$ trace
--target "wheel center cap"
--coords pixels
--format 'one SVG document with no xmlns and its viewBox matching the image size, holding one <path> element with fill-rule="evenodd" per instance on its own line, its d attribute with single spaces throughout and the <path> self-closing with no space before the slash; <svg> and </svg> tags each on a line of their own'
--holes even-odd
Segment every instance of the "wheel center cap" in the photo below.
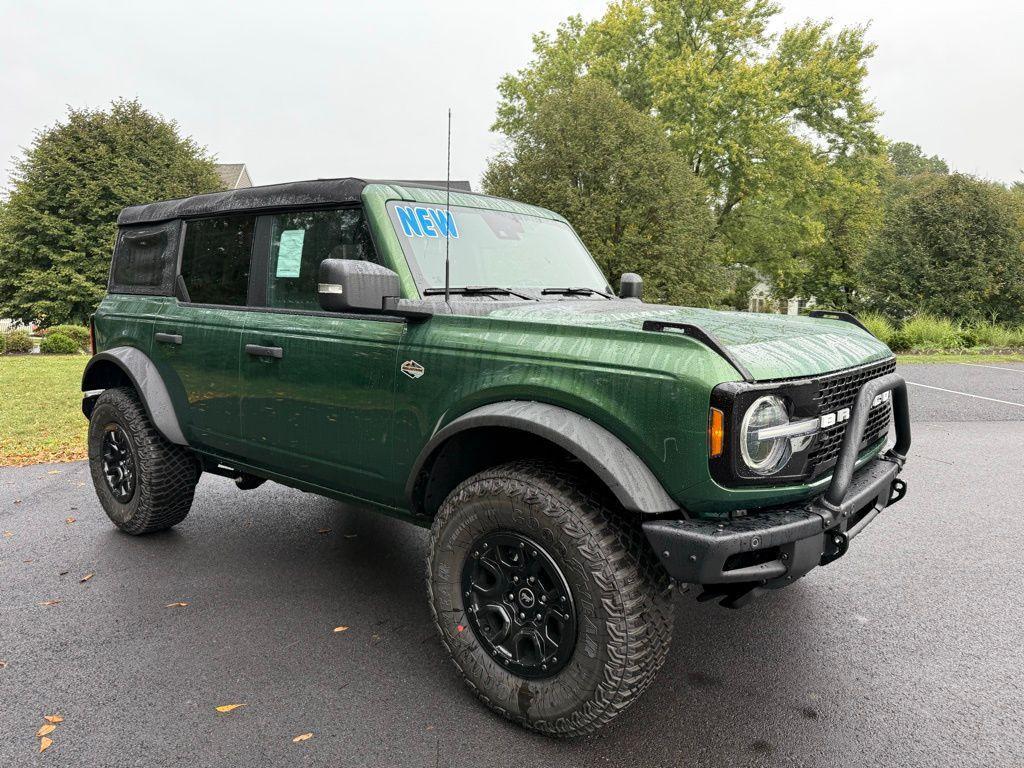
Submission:
<svg viewBox="0 0 1024 768">
<path fill-rule="evenodd" d="M 523 587 L 519 592 L 518 599 L 521 605 L 526 608 L 532 608 L 535 602 L 535 597 L 532 591 L 528 588 Z"/>
</svg>

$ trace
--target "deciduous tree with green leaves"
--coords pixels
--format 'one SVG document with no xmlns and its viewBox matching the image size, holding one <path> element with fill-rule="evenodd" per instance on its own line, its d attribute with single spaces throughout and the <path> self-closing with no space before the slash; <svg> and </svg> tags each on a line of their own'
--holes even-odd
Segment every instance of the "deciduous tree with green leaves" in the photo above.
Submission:
<svg viewBox="0 0 1024 768">
<path fill-rule="evenodd" d="M 799 289 L 808 253 L 840 254 L 843 261 L 857 262 L 862 253 L 846 254 L 848 247 L 861 249 L 860 236 L 847 238 L 848 222 L 871 219 L 866 207 L 879 204 L 875 174 L 885 146 L 875 128 L 877 112 L 865 95 L 866 65 L 875 48 L 866 41 L 863 26 L 833 30 L 829 22 L 808 22 L 773 33 L 769 28 L 780 8 L 768 0 L 621 0 L 610 5 L 604 16 L 590 23 L 573 16 L 552 35 L 535 35 L 533 62 L 500 83 L 501 100 L 495 126 L 514 146 L 531 127 L 531 118 L 547 95 L 568 88 L 584 75 L 604 81 L 639 112 L 655 117 L 674 149 L 692 173 L 706 183 L 719 234 L 731 261 L 755 267 L 782 292 Z"/>
<path fill-rule="evenodd" d="M 606 81 L 584 77 L 563 89 L 544 96 L 524 119 L 509 149 L 491 163 L 484 178 L 485 189 L 492 194 L 526 200 L 560 212 L 572 222 L 613 286 L 622 272 L 638 272 L 645 277 L 645 298 L 664 303 L 703 304 L 723 300 L 728 287 L 714 240 L 714 221 L 707 204 L 708 190 L 673 149 L 658 121 L 624 101 Z"/>
<path fill-rule="evenodd" d="M 40 131 L 14 168 L 11 193 L 0 210 L 0 316 L 50 324 L 85 321 L 104 293 L 119 210 L 129 205 L 222 189 L 211 158 L 193 139 L 181 136 L 177 124 L 146 111 L 137 100 L 117 100 L 106 110 L 70 109 L 64 121 Z"/>
<path fill-rule="evenodd" d="M 878 241 L 865 262 L 861 279 L 867 304 L 897 321 L 919 312 L 958 320 L 993 319 L 1016 324 L 1024 320 L 1024 236 L 1017 218 L 1019 214 L 1013 192 L 1002 186 L 960 174 L 921 174 L 908 181 L 910 193 L 892 197 Z"/>
<path fill-rule="evenodd" d="M 908 177 L 924 173 L 949 174 L 949 166 L 943 159 L 936 155 L 926 156 L 919 145 L 908 142 L 901 141 L 891 143 L 888 150 L 888 157 L 897 176 Z"/>
</svg>

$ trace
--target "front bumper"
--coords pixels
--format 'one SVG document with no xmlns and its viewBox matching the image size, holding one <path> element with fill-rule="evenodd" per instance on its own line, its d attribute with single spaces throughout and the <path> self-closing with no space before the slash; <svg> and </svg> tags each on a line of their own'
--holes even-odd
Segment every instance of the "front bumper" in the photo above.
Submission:
<svg viewBox="0 0 1024 768">
<path fill-rule="evenodd" d="M 858 394 L 829 487 L 824 494 L 799 505 L 755 511 L 723 520 L 707 519 L 656 520 L 644 523 L 642 528 L 668 574 L 680 582 L 704 585 L 709 597 L 724 597 L 724 604 L 736 608 L 759 590 L 786 586 L 819 565 L 824 565 L 845 554 L 851 540 L 861 533 L 883 509 L 901 500 L 907 485 L 899 479 L 910 445 L 910 425 L 905 381 L 894 373 L 867 382 Z M 854 476 L 854 466 L 871 404 L 878 393 L 893 391 L 896 443 L 888 452 L 865 465 Z"/>
</svg>

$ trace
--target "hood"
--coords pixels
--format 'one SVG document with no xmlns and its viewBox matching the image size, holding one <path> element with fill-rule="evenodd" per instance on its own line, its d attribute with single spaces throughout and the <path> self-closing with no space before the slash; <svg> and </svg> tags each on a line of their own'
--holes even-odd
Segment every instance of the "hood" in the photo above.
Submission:
<svg viewBox="0 0 1024 768">
<path fill-rule="evenodd" d="M 854 325 L 843 321 L 796 316 L 720 311 L 705 309 L 643 304 L 632 301 L 566 300 L 501 307 L 499 302 L 483 304 L 473 301 L 472 313 L 503 319 L 562 325 L 640 331 L 645 320 L 696 324 L 712 335 L 740 361 L 758 381 L 813 376 L 881 360 L 893 356 L 888 347 L 873 336 Z"/>
</svg>

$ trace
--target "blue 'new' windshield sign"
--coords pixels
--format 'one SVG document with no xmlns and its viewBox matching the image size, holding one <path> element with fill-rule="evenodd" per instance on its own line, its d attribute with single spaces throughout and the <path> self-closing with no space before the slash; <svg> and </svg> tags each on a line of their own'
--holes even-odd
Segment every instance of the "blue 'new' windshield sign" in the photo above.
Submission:
<svg viewBox="0 0 1024 768">
<path fill-rule="evenodd" d="M 434 208 L 402 206 L 396 206 L 397 215 L 404 234 L 408 237 L 428 237 L 433 238 L 450 237 L 456 240 L 459 236 L 453 214 L 442 208 Z"/>
</svg>

